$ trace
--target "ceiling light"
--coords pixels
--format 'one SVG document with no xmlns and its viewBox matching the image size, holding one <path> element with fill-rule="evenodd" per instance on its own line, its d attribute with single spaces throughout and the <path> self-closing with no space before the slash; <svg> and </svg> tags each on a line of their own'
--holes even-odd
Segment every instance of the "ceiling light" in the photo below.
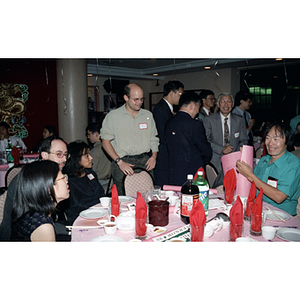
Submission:
<svg viewBox="0 0 300 300">
<path fill-rule="evenodd" d="M 159 76 L 158 75 L 157 73 L 155 73 L 151 75 L 155 76 Z"/>
<path fill-rule="evenodd" d="M 92 77 L 94 75 L 92 74 L 87 74 L 88 77 Z"/>
<path fill-rule="evenodd" d="M 207 66 L 208 67 L 204 67 L 204 69 L 211 69 L 211 67 Z"/>
<path fill-rule="evenodd" d="M 277 58 L 274 60 L 279 61 L 283 60 L 281 59 L 283 58 Z"/>
</svg>

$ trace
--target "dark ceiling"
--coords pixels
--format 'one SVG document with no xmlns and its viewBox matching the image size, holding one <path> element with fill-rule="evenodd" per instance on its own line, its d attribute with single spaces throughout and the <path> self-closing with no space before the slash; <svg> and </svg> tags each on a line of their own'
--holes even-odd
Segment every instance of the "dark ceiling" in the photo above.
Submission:
<svg viewBox="0 0 300 300">
<path fill-rule="evenodd" d="M 182 58 L 170 59 L 150 59 L 152 58 L 146 59 L 118 58 L 92 59 L 87 59 L 88 69 L 88 73 L 101 76 L 124 77 L 130 78 L 153 79 L 163 79 L 164 76 L 168 75 L 191 72 L 202 71 L 206 67 L 216 71 L 223 68 L 230 68 L 234 67 L 243 69 L 260 67 L 265 66 L 277 66 L 285 64 L 300 64 L 300 59 L 284 59 L 280 61 L 276 61 L 275 59 L 251 59 L 241 58 L 233 59 L 235 58 L 228 59 L 224 58 L 220 59 L 211 59 L 213 58 L 205 59 L 186 59 Z M 155 76 L 152 74 L 158 74 Z"/>
</svg>

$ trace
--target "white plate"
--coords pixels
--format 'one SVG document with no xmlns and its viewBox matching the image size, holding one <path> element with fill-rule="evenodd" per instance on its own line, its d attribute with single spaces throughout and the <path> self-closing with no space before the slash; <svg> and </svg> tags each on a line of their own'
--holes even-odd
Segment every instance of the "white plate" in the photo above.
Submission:
<svg viewBox="0 0 300 300">
<path fill-rule="evenodd" d="M 124 242 L 124 238 L 123 240 L 121 237 L 110 235 L 105 235 L 98 237 L 94 238 L 91 240 L 89 241 L 92 242 Z"/>
<path fill-rule="evenodd" d="M 163 233 L 168 229 L 164 227 L 154 226 L 155 227 L 151 228 L 151 232 L 152 232 L 156 234 L 161 234 Z"/>
<path fill-rule="evenodd" d="M 274 215 L 271 211 L 265 210 L 264 213 L 266 214 L 266 218 L 273 221 L 282 221 Z M 285 220 L 289 220 L 290 218 L 290 216 L 286 213 L 282 211 L 280 211 L 274 210 L 275 213 Z"/>
<path fill-rule="evenodd" d="M 134 200 L 135 199 L 129 196 L 119 196 L 119 202 L 121 203 L 125 203 L 130 202 Z"/>
<path fill-rule="evenodd" d="M 276 235 L 277 236 L 282 239 L 287 241 L 294 242 L 300 242 L 300 231 L 299 229 L 287 228 L 281 228 L 277 230 Z"/>
<path fill-rule="evenodd" d="M 98 208 L 100 209 L 91 209 L 85 210 L 81 212 L 80 212 L 79 216 L 86 219 L 98 219 L 103 217 L 107 215 L 108 213 L 109 212 L 105 209 L 104 209 Z"/>
</svg>

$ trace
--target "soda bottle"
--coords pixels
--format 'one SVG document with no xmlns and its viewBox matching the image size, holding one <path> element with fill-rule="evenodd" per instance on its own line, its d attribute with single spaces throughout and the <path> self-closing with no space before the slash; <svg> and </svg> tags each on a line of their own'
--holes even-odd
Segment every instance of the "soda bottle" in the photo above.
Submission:
<svg viewBox="0 0 300 300">
<path fill-rule="evenodd" d="M 180 213 L 181 219 L 185 224 L 189 224 L 190 223 L 189 219 L 190 213 L 194 204 L 199 200 L 199 190 L 197 186 L 193 184 L 193 176 L 194 175 L 191 174 L 187 175 L 187 180 L 184 184 L 181 189 L 181 202 Z"/>
<path fill-rule="evenodd" d="M 6 153 L 7 161 L 8 165 L 10 163 L 14 163 L 14 159 L 11 153 L 13 147 L 9 139 L 8 138 L 8 143 L 6 149 Z"/>
<path fill-rule="evenodd" d="M 198 175 L 193 184 L 197 185 L 199 190 L 199 199 L 202 203 L 204 207 L 206 216 L 208 215 L 209 203 L 209 186 L 207 182 L 203 177 L 203 173 L 202 171 L 198 171 Z"/>
<path fill-rule="evenodd" d="M 16 147 L 20 154 L 19 159 L 22 160 L 23 160 L 23 150 L 19 142 L 19 140 L 17 140 Z"/>
</svg>

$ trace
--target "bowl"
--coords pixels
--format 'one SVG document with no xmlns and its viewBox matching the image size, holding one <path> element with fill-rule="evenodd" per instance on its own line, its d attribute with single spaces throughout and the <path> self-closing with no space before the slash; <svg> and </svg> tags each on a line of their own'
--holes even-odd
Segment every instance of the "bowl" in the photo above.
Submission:
<svg viewBox="0 0 300 300">
<path fill-rule="evenodd" d="M 262 236 L 267 240 L 272 240 L 275 236 L 277 229 L 271 226 L 262 226 Z"/>
</svg>

